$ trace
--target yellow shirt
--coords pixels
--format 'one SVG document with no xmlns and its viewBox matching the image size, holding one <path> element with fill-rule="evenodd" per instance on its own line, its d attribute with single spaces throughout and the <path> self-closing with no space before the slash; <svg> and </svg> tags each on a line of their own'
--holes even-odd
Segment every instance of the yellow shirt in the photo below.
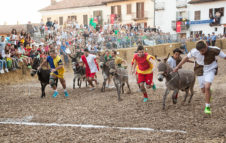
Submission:
<svg viewBox="0 0 226 143">
<path fill-rule="evenodd" d="M 144 70 L 144 71 L 139 69 L 139 65 L 137 65 L 136 70 L 137 68 L 137 73 L 144 74 L 151 74 L 153 71 L 154 66 L 152 62 L 149 60 L 155 60 L 155 57 L 150 55 L 147 55 L 146 58 L 147 63 L 148 62 L 150 67 L 148 69 Z M 137 62 L 135 59 L 133 60 Z"/>
<path fill-rule="evenodd" d="M 117 56 L 115 58 L 115 64 L 121 66 L 121 64 L 122 64 L 124 60 L 121 58 Z"/>
</svg>

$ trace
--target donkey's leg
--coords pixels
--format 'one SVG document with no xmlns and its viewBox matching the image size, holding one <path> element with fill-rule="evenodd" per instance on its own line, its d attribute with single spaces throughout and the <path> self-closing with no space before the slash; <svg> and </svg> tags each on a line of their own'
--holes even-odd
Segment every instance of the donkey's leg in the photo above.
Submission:
<svg viewBox="0 0 226 143">
<path fill-rule="evenodd" d="M 45 88 L 47 84 L 43 83 L 41 83 L 41 87 L 42 93 L 41 98 L 44 98 L 45 96 Z"/>
<path fill-rule="evenodd" d="M 177 102 L 176 94 L 177 95 L 179 91 L 180 90 L 174 90 L 173 95 L 172 93 L 172 98 L 173 104 L 176 104 Z"/>
<path fill-rule="evenodd" d="M 192 98 L 194 93 L 194 91 L 193 87 L 190 88 L 190 92 L 191 96 L 190 94 L 190 98 L 188 102 L 189 103 L 191 103 Z"/>
<path fill-rule="evenodd" d="M 186 102 L 186 99 L 188 95 L 189 91 L 189 89 L 184 90 L 186 91 L 185 98 L 184 96 L 184 101 L 182 102 Z"/>
<path fill-rule="evenodd" d="M 165 102 L 166 98 L 169 93 L 169 89 L 167 88 L 163 97 L 163 110 L 165 110 Z"/>
<path fill-rule="evenodd" d="M 102 84 L 101 92 L 105 92 L 105 88 L 107 79 L 104 78 L 103 85 Z"/>
<path fill-rule="evenodd" d="M 41 83 L 41 90 L 42 94 L 41 92 L 41 98 L 45 97 L 44 96 L 44 84 Z"/>
<path fill-rule="evenodd" d="M 122 94 L 124 94 L 124 89 L 125 83 L 122 83 L 121 86 L 122 90 Z"/>
<path fill-rule="evenodd" d="M 75 89 L 75 82 L 76 78 L 74 74 L 73 83 L 73 89 Z"/>
<path fill-rule="evenodd" d="M 131 94 L 131 91 L 130 86 L 128 80 L 126 82 L 128 89 L 129 89 L 128 94 Z"/>
</svg>

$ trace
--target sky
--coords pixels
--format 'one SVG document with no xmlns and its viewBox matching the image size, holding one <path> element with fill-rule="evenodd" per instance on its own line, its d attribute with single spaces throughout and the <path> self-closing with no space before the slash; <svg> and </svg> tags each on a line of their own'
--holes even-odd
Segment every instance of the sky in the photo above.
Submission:
<svg viewBox="0 0 226 143">
<path fill-rule="evenodd" d="M 51 0 L 0 0 L 0 6 L 1 4 L 0 11 L 0 25 L 2 25 L 6 22 L 9 25 L 17 24 L 17 20 L 19 23 L 20 24 L 27 24 L 29 20 L 32 23 L 39 23 L 41 19 L 41 15 L 38 11 L 43 8 L 49 5 Z"/>
</svg>

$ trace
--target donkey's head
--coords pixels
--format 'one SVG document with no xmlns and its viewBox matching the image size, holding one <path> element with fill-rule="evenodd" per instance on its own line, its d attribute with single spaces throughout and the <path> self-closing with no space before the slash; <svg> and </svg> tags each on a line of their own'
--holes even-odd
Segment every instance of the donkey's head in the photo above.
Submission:
<svg viewBox="0 0 226 143">
<path fill-rule="evenodd" d="M 157 56 L 155 56 L 157 60 L 158 62 L 159 60 L 158 69 L 158 79 L 159 81 L 163 81 L 164 77 L 167 77 L 169 73 L 170 73 L 172 69 L 170 67 L 167 63 L 167 61 L 169 57 L 170 54 L 168 54 L 168 56 L 162 60 L 158 59 Z"/>
<path fill-rule="evenodd" d="M 39 65 L 40 67 L 41 61 L 41 60 L 39 56 L 35 57 L 33 60 L 32 69 L 30 74 L 32 75 L 30 76 L 33 76 L 37 73 L 38 69 Z"/>
</svg>

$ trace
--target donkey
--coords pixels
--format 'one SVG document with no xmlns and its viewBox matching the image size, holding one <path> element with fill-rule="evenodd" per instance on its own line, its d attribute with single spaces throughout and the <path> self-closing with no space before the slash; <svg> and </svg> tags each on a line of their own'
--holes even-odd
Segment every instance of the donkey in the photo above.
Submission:
<svg viewBox="0 0 226 143">
<path fill-rule="evenodd" d="M 120 96 L 122 90 L 122 94 L 124 94 L 124 87 L 125 83 L 126 83 L 129 90 L 128 94 L 132 93 L 131 92 L 131 91 L 128 79 L 128 73 L 126 69 L 122 68 L 117 68 L 115 64 L 115 60 L 113 59 L 109 61 L 105 64 L 110 67 L 110 72 L 109 70 L 110 74 L 114 75 L 113 76 L 113 79 L 115 86 L 117 90 L 118 97 L 118 101 L 121 101 L 122 100 Z"/>
<path fill-rule="evenodd" d="M 41 98 L 44 98 L 46 96 L 45 91 L 46 86 L 49 84 L 50 72 L 49 68 L 48 70 L 42 69 L 38 70 L 39 65 L 40 67 L 41 59 L 37 57 L 36 56 L 33 60 L 32 68 L 31 73 L 30 73 L 32 77 L 37 73 L 39 81 L 40 81 L 42 94 L 41 93 Z M 58 80 L 57 78 L 55 82 L 55 83 L 57 87 Z"/>
<path fill-rule="evenodd" d="M 100 66 L 102 70 L 102 75 L 104 80 L 102 85 L 101 92 L 105 92 L 106 82 L 109 78 L 110 80 L 110 76 L 111 76 L 109 71 L 110 71 L 109 65 L 108 67 L 106 64 L 108 61 L 105 61 L 105 59 L 103 55 L 100 55 Z"/>
<path fill-rule="evenodd" d="M 182 69 L 177 72 L 173 72 L 173 70 L 166 62 L 169 56 L 166 58 L 162 61 L 158 59 L 157 60 L 159 61 L 158 68 L 158 79 L 161 83 L 165 77 L 166 81 L 165 84 L 167 88 L 163 97 L 163 111 L 165 108 L 165 102 L 166 98 L 169 93 L 170 89 L 174 91 L 172 96 L 173 104 L 176 104 L 177 102 L 176 94 L 177 94 L 179 90 L 184 91 L 186 92 L 183 103 L 184 101 L 185 103 L 189 92 L 190 90 L 190 98 L 188 102 L 190 103 L 193 95 L 194 93 L 195 76 L 194 72 L 193 71 L 185 70 Z M 157 59 L 157 56 L 156 57 Z"/>
<path fill-rule="evenodd" d="M 72 60 L 72 68 L 74 72 L 73 85 L 73 89 L 75 89 L 75 82 L 77 78 L 77 84 L 80 89 L 81 87 L 82 81 L 86 81 L 86 86 L 87 88 L 87 83 L 85 75 L 85 67 L 84 67 L 79 64 L 79 59 L 80 61 L 81 56 L 83 53 L 81 52 L 77 52 L 74 56 L 70 55 L 69 56 Z"/>
</svg>

